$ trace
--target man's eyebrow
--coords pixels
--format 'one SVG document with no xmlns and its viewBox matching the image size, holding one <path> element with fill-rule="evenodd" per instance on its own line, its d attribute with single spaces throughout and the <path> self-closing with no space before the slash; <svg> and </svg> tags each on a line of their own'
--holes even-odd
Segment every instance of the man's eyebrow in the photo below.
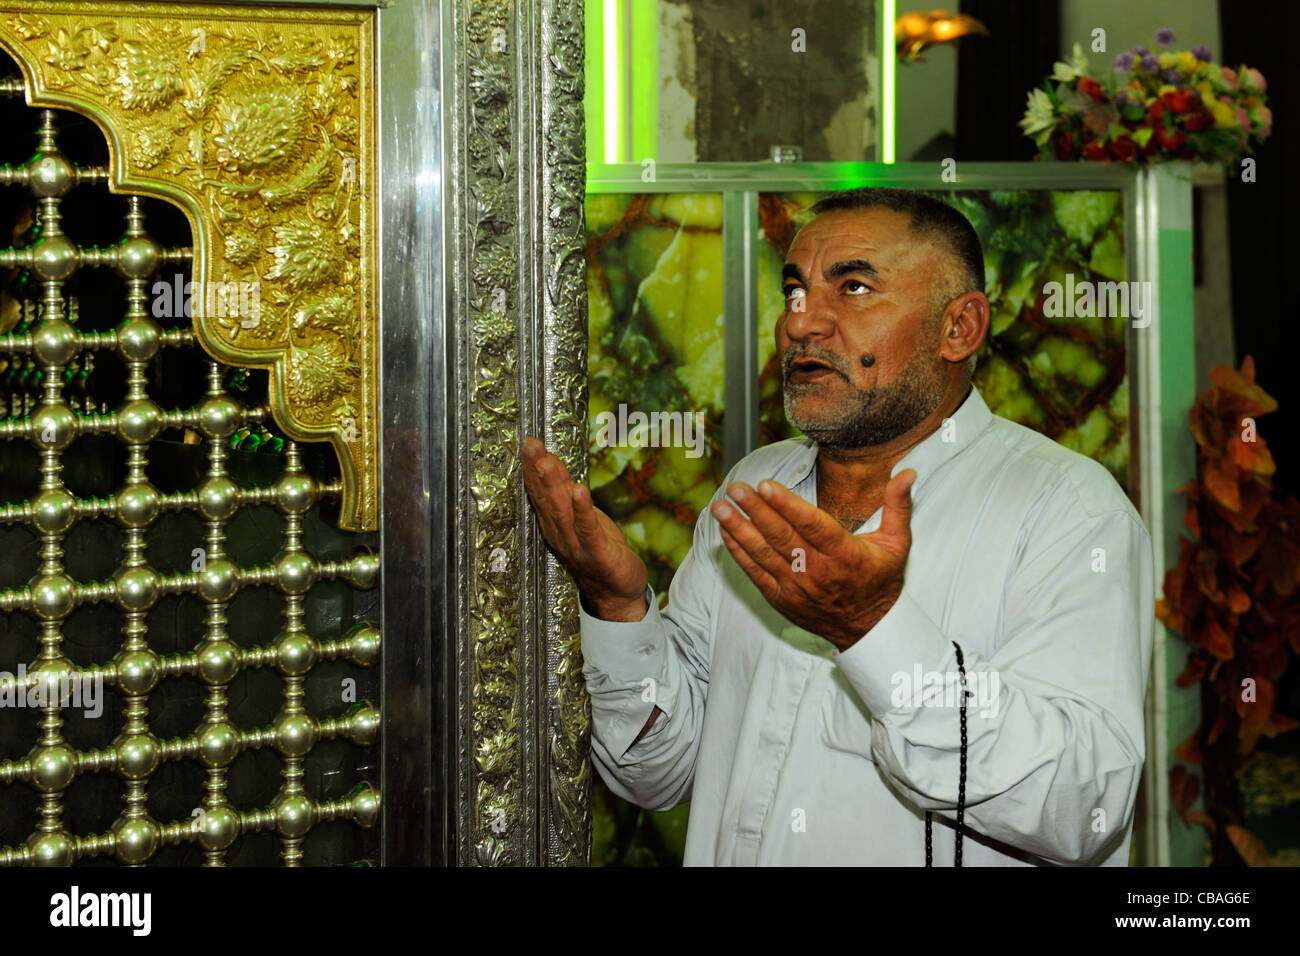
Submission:
<svg viewBox="0 0 1300 956">
<path fill-rule="evenodd" d="M 826 271 L 827 278 L 832 280 L 848 274 L 857 273 L 875 279 L 880 277 L 878 271 L 866 259 L 853 259 L 835 263 Z M 805 284 L 802 272 L 796 264 L 788 263 L 783 266 L 782 273 L 782 283 L 789 279 L 793 279 L 801 284 Z"/>
<path fill-rule="evenodd" d="M 826 275 L 828 279 L 834 279 L 852 273 L 859 273 L 872 278 L 879 278 L 878 271 L 865 259 L 853 259 L 835 263 L 827 270 Z"/>
</svg>

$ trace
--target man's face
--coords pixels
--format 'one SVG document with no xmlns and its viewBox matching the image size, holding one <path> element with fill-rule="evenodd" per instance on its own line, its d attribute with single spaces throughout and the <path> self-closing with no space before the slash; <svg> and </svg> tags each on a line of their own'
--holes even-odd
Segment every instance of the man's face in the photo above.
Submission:
<svg viewBox="0 0 1300 956">
<path fill-rule="evenodd" d="M 788 421 L 827 448 L 859 448 L 882 444 L 911 430 L 940 406 L 949 374 L 940 352 L 942 307 L 933 308 L 933 288 L 949 267 L 949 257 L 935 244 L 920 240 L 910 231 L 908 215 L 883 208 L 832 211 L 817 217 L 797 233 L 788 252 L 784 271 L 785 309 L 776 326 L 776 345 L 783 362 L 785 409 Z"/>
</svg>

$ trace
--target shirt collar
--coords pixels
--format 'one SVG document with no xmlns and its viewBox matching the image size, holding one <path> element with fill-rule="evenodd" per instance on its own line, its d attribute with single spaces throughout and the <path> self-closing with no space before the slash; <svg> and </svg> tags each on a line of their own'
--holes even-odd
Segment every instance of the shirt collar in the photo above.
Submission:
<svg viewBox="0 0 1300 956">
<path fill-rule="evenodd" d="M 913 469 L 917 476 L 912 488 L 913 495 L 926 480 L 949 460 L 971 445 L 975 439 L 991 422 L 993 415 L 977 389 L 972 385 L 969 394 L 958 409 L 933 432 L 911 449 L 892 469 L 891 478 L 906 469 Z M 773 479 L 790 488 L 804 480 L 814 468 L 818 452 L 818 444 L 805 436 L 794 453 L 778 466 Z"/>
</svg>

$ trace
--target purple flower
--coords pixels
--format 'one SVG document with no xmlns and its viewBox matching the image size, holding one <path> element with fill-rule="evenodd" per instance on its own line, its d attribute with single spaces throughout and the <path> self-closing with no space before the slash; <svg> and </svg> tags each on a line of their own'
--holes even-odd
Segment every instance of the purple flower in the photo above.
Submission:
<svg viewBox="0 0 1300 956">
<path fill-rule="evenodd" d="M 1128 72 L 1133 66 L 1135 59 L 1134 55 L 1129 52 L 1121 52 L 1115 59 L 1114 64 L 1117 71 L 1123 73 Z"/>
<path fill-rule="evenodd" d="M 1114 101 L 1115 105 L 1120 108 L 1129 105 L 1132 101 L 1124 90 L 1115 95 Z"/>
<path fill-rule="evenodd" d="M 1146 47 L 1138 45 L 1140 46 L 1134 46 L 1131 51 L 1134 55 L 1139 57 L 1147 55 L 1149 51 Z"/>
<path fill-rule="evenodd" d="M 1157 57 L 1153 54 L 1148 53 L 1142 57 L 1139 62 L 1139 66 L 1142 71 L 1146 73 L 1155 73 L 1159 68 L 1159 62 Z"/>
<path fill-rule="evenodd" d="M 1156 31 L 1154 36 L 1157 43 L 1163 46 L 1167 46 L 1172 43 L 1175 37 L 1171 28 L 1161 28 Z"/>
<path fill-rule="evenodd" d="M 1211 50 L 1206 46 L 1202 45 L 1198 45 L 1191 50 L 1194 57 L 1203 62 L 1210 62 L 1212 58 Z"/>
<path fill-rule="evenodd" d="M 1162 82 L 1171 85 L 1178 85 L 1182 78 L 1178 70 L 1170 68 L 1161 71 L 1159 75 Z"/>
</svg>

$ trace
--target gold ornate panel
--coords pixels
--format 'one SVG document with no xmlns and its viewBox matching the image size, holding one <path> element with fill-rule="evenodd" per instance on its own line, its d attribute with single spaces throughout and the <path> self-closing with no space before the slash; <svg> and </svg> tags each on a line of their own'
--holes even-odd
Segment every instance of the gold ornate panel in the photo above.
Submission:
<svg viewBox="0 0 1300 956">
<path fill-rule="evenodd" d="M 195 236 L 193 314 L 200 345 L 222 362 L 271 370 L 271 413 L 291 439 L 330 442 L 338 452 L 344 480 L 340 526 L 359 532 L 378 528 L 377 312 L 375 306 L 375 69 L 373 11 L 116 3 L 25 0 L 18 4 L 0 3 L 0 45 L 20 63 L 33 106 L 64 107 L 93 118 L 109 138 L 112 188 L 171 200 L 185 209 Z M 60 253 L 74 269 L 78 251 L 69 243 Z"/>
<path fill-rule="evenodd" d="M 383 861 L 568 865 L 587 862 L 590 840 L 589 704 L 582 677 L 576 593 L 544 546 L 524 495 L 520 468 L 521 436 L 541 435 L 579 477 L 585 475 L 586 294 L 583 255 L 583 0 L 358 0 L 358 5 L 289 6 L 0 0 L 0 48 L 18 61 L 29 105 L 89 116 L 108 140 L 109 168 L 96 174 L 116 191 L 168 200 L 184 211 L 193 235 L 194 337 L 217 362 L 269 370 L 269 411 L 290 440 L 331 442 L 343 479 L 319 490 L 339 495 L 346 530 L 375 531 L 383 513 L 382 562 L 364 554 L 323 558 L 320 579 L 377 590 L 387 642 L 382 656 L 364 602 L 354 612 L 361 636 L 337 636 L 286 599 L 286 631 L 247 649 L 243 670 L 282 672 L 288 720 L 249 729 L 245 750 L 278 749 L 287 760 L 286 799 L 244 810 L 241 832 L 279 831 L 285 862 L 298 862 L 303 804 L 297 791 L 303 710 L 333 714 L 299 699 L 303 648 L 327 664 L 381 665 L 384 705 L 318 719 L 316 736 L 373 741 L 383 712 Z M 66 244 L 41 261 L 13 261 L 56 287 L 60 268 L 103 264 L 121 253 Z M 319 801 L 314 820 L 377 821 L 378 791 Z M 250 557 L 243 584 L 297 589 Z M 220 591 L 204 628 L 229 631 Z M 223 750 L 206 769 L 213 795 L 226 769 Z M 258 290 L 256 314 L 246 313 L 241 283 Z M 168 840 L 191 833 L 184 820 L 159 830 Z M 296 552 L 300 528 L 286 524 L 286 544 Z M 200 664 L 187 658 L 169 666 L 182 676 Z M 106 603 L 111 593 L 97 584 L 83 593 Z M 102 839 L 86 847 L 101 855 L 118 852 Z M 226 698 L 205 688 L 216 714 Z M 311 646 L 299 634 L 322 630 Z"/>
</svg>

